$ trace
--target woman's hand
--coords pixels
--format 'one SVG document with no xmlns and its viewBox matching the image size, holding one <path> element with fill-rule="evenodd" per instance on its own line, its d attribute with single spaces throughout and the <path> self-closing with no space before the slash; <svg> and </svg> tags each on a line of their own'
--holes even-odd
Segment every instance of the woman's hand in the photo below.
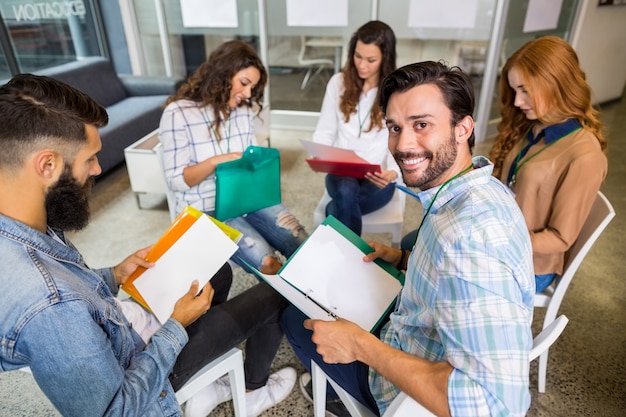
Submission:
<svg viewBox="0 0 626 417">
<path fill-rule="evenodd" d="M 216 166 L 221 163 L 226 162 L 227 162 L 239 159 L 242 157 L 242 152 L 230 152 L 224 154 L 216 155 L 210 158 L 215 166 Z"/>
<path fill-rule="evenodd" d="M 215 173 L 218 164 L 239 159 L 243 156 L 241 152 L 229 152 L 229 153 L 212 156 L 197 164 L 185 167 L 183 171 L 183 176 L 186 183 L 190 188 L 199 184 L 207 178 Z"/>
<path fill-rule="evenodd" d="M 370 173 L 369 172 L 365 174 L 365 178 L 381 189 L 386 187 L 390 183 L 396 180 L 397 176 L 396 172 L 392 170 L 388 170 L 386 171 Z"/>
</svg>

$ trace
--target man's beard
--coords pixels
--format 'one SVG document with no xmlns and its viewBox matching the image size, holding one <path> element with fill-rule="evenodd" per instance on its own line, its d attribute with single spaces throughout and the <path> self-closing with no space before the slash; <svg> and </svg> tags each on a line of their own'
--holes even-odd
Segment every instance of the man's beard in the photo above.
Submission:
<svg viewBox="0 0 626 417">
<path fill-rule="evenodd" d="M 50 187 L 45 199 L 45 204 L 47 215 L 47 223 L 51 228 L 64 231 L 75 231 L 80 230 L 87 226 L 90 217 L 89 202 L 89 195 L 94 182 L 93 177 L 88 178 L 85 184 L 81 185 L 73 176 L 69 167 L 66 167 L 57 182 Z"/>
<path fill-rule="evenodd" d="M 427 151 L 419 153 L 408 153 L 396 152 L 394 156 L 403 173 L 403 179 L 406 185 L 424 190 L 434 187 L 433 183 L 439 178 L 453 165 L 456 160 L 458 152 L 456 145 L 456 140 L 452 131 L 449 140 L 438 147 L 435 152 Z M 424 157 L 431 161 L 421 176 L 416 177 L 412 177 L 412 173 L 405 171 L 401 162 L 402 159 L 408 159 L 420 158 Z"/>
</svg>

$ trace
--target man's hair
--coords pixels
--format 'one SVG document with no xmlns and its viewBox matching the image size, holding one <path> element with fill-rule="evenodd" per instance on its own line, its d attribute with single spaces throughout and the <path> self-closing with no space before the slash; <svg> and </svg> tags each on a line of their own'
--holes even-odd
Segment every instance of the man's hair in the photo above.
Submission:
<svg viewBox="0 0 626 417">
<path fill-rule="evenodd" d="M 29 155 L 36 151 L 48 148 L 60 153 L 65 160 L 71 163 L 76 152 L 87 140 L 85 125 L 90 124 L 99 128 L 108 124 L 108 116 L 105 109 L 86 94 L 62 82 L 49 77 L 26 74 L 15 75 L 8 83 L 0 87 L 0 158 L 0 169 L 16 169 L 21 166 Z"/>
<path fill-rule="evenodd" d="M 383 81 L 379 98 L 380 107 L 385 115 L 391 94 L 404 92 L 416 86 L 427 84 L 435 84 L 440 90 L 445 102 L 451 113 L 451 126 L 454 126 L 466 116 L 473 117 L 475 102 L 474 89 L 470 77 L 457 66 L 450 67 L 441 62 L 427 61 L 410 64 L 402 67 L 389 74 Z M 467 143 L 471 152 L 475 141 L 475 135 L 473 131 Z"/>
</svg>

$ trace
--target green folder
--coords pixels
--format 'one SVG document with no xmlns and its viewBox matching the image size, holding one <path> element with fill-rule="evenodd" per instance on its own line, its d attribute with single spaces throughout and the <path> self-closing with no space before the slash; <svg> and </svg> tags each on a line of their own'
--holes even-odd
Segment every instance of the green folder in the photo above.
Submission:
<svg viewBox="0 0 626 417">
<path fill-rule="evenodd" d="M 309 237 L 287 261 L 276 275 L 263 274 L 250 265 L 246 263 L 258 276 L 272 286 L 288 300 L 311 318 L 331 320 L 340 317 L 353 321 L 370 331 L 375 331 L 382 321 L 386 319 L 395 305 L 395 300 L 404 282 L 404 274 L 388 262 L 378 259 L 373 262 L 381 268 L 366 265 L 357 253 L 367 254 L 374 251 L 366 242 L 335 218 L 330 215 Z M 335 245 L 349 253 L 354 257 L 341 259 L 343 252 L 335 252 Z M 346 240 L 348 244 L 329 230 L 317 230 L 322 227 L 330 227 Z M 352 250 L 349 245 L 353 245 L 358 250 Z M 325 254 L 318 257 L 318 250 Z M 312 285 L 316 290 L 311 289 L 308 285 Z M 297 274 L 302 271 L 302 275 Z"/>
<path fill-rule="evenodd" d="M 280 155 L 278 149 L 255 146 L 248 146 L 240 159 L 218 164 L 216 170 L 216 181 L 215 218 L 221 221 L 237 217 L 254 211 L 281 203 L 280 166 Z"/>
</svg>

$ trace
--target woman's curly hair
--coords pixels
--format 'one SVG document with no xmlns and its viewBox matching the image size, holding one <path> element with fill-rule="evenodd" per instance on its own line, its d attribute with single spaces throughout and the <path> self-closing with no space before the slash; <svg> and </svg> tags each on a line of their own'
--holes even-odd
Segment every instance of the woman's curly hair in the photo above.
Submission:
<svg viewBox="0 0 626 417">
<path fill-rule="evenodd" d="M 232 79 L 239 71 L 251 67 L 256 68 L 260 74 L 260 80 L 253 89 L 250 99 L 239 104 L 248 106 L 257 105 L 260 113 L 262 106 L 265 87 L 268 77 L 267 72 L 261 60 L 255 50 L 248 44 L 239 40 L 232 40 L 222 44 L 210 54 L 207 60 L 182 84 L 174 95 L 169 97 L 165 105 L 178 100 L 185 99 L 193 101 L 203 106 L 211 106 L 213 110 L 213 120 L 211 128 L 219 135 L 222 119 L 221 115 L 228 115 L 231 110 L 228 105 L 232 84 Z"/>
</svg>

